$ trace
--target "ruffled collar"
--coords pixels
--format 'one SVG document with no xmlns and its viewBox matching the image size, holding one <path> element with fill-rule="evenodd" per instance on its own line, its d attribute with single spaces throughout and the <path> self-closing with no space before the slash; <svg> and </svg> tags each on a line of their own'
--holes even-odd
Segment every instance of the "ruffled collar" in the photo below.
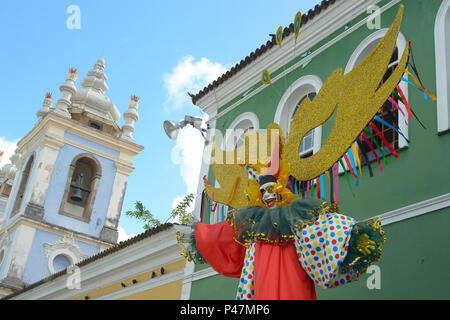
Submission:
<svg viewBox="0 0 450 320">
<path fill-rule="evenodd" d="M 332 211 L 336 211 L 336 207 L 320 199 L 304 198 L 294 200 L 291 204 L 270 209 L 261 207 L 245 207 L 229 215 L 227 219 L 236 232 L 235 240 L 239 243 L 247 247 L 255 241 L 262 241 L 282 245 L 290 243 L 294 240 L 293 228 L 301 229 L 304 224 L 313 224 L 319 215 Z"/>
</svg>

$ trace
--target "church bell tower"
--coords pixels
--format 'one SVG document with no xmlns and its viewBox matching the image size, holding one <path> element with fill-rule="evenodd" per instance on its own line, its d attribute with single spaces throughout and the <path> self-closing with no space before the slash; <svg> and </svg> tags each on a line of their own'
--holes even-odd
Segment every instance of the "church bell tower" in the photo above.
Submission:
<svg viewBox="0 0 450 320">
<path fill-rule="evenodd" d="M 103 250 L 117 243 L 118 233 L 117 229 L 128 178 L 133 169 L 132 160 L 144 148 L 135 142 L 133 135 L 135 122 L 138 118 L 138 97 L 131 96 L 127 110 L 123 115 L 125 122 L 121 129 L 116 122 L 121 116 L 116 106 L 105 94 L 108 89 L 106 82 L 105 61 L 100 57 L 77 89 L 76 84 L 78 73 L 76 69 L 69 69 L 65 82 L 59 87 L 61 95 L 52 108 L 52 95 L 47 93 L 41 107 L 36 114 L 39 122 L 18 142 L 15 154 L 11 158 L 11 163 L 0 169 L 0 297 L 44 278 Z"/>
</svg>

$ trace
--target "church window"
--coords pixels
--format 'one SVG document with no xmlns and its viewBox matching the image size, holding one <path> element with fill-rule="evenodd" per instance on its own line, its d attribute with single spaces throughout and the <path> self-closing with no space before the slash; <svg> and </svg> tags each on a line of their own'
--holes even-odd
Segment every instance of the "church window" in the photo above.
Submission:
<svg viewBox="0 0 450 320">
<path fill-rule="evenodd" d="M 33 166 L 35 155 L 33 154 L 29 159 L 27 162 L 25 167 L 22 173 L 22 177 L 19 186 L 17 194 L 15 199 L 14 204 L 11 215 L 11 217 L 15 215 L 20 209 L 22 204 L 29 178 L 31 170 Z"/>
<path fill-rule="evenodd" d="M 100 123 L 95 121 L 89 120 L 88 122 L 88 126 L 89 126 L 95 129 L 102 131 L 103 127 L 104 126 Z"/>
</svg>

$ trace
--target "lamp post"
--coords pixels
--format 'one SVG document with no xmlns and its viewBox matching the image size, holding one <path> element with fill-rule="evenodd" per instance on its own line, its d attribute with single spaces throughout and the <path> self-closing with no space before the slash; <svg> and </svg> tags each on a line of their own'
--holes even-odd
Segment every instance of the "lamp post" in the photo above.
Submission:
<svg viewBox="0 0 450 320">
<path fill-rule="evenodd" d="M 201 127 L 203 120 L 200 118 L 198 118 L 186 115 L 184 119 L 179 122 L 169 121 L 170 120 L 165 120 L 163 124 L 164 129 L 168 137 L 172 140 L 176 140 L 178 136 L 179 131 L 187 125 L 191 125 L 195 128 L 199 130 L 205 140 L 205 144 L 208 144 L 207 137 L 206 139 L 205 133 L 207 130 Z"/>
</svg>

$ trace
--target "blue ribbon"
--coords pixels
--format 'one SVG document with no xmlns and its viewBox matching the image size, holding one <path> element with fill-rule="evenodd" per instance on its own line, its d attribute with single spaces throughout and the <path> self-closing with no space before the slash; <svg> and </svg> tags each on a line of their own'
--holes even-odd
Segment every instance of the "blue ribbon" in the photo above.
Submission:
<svg viewBox="0 0 450 320">
<path fill-rule="evenodd" d="M 403 137 L 406 141 L 409 147 L 409 141 L 400 130 L 397 129 L 390 124 L 379 117 L 380 116 L 375 115 L 374 118 L 377 121 L 385 125 L 394 130 Z"/>
<path fill-rule="evenodd" d="M 351 165 L 353 166 L 355 173 L 358 177 L 358 179 L 356 179 L 356 185 L 358 188 L 359 184 L 359 176 L 357 170 L 358 170 L 355 159 L 354 158 L 353 153 L 351 149 L 349 149 L 348 148 L 347 153 L 350 159 Z"/>
<path fill-rule="evenodd" d="M 418 87 L 414 84 L 408 80 L 403 77 L 402 76 L 401 80 L 408 83 L 409 84 L 415 87 L 419 90 L 423 92 L 424 94 L 424 98 L 428 101 L 430 101 L 430 97 L 428 95 L 425 91 Z"/>
<path fill-rule="evenodd" d="M 324 177 L 323 173 L 320 177 L 320 191 L 321 199 L 325 200 L 324 189 L 324 179 L 323 175 Z"/>
</svg>

